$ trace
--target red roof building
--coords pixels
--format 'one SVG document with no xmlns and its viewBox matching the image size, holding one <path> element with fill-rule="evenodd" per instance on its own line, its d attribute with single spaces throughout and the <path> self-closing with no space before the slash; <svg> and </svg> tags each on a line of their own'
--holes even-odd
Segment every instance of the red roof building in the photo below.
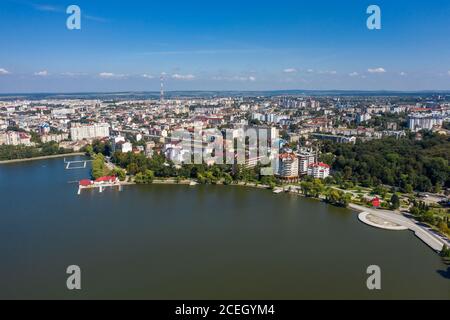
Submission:
<svg viewBox="0 0 450 320">
<path fill-rule="evenodd" d="M 113 176 L 102 176 L 104 177 L 100 177 L 95 180 L 95 183 L 113 183 L 117 181 L 117 177 Z"/>
<path fill-rule="evenodd" d="M 374 197 L 376 198 L 372 199 L 371 203 L 373 207 L 378 207 L 376 208 L 380 207 L 381 203 L 379 198 L 378 197 Z"/>
<path fill-rule="evenodd" d="M 79 185 L 85 187 L 89 186 L 93 184 L 93 181 L 88 179 L 84 179 L 79 181 Z"/>
<path fill-rule="evenodd" d="M 322 162 L 317 162 L 319 163 L 315 163 L 309 164 L 309 165 L 307 169 L 307 175 L 311 176 L 317 179 L 323 179 L 327 178 L 330 174 L 330 167 L 329 165 Z"/>
</svg>

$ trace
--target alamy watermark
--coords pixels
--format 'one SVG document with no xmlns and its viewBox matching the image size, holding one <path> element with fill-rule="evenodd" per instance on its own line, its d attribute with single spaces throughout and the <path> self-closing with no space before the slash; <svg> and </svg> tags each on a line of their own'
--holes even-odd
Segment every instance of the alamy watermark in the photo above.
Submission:
<svg viewBox="0 0 450 320">
<path fill-rule="evenodd" d="M 371 276 L 367 277 L 366 285 L 369 290 L 381 290 L 381 269 L 379 266 L 375 265 L 371 265 L 367 267 L 366 273 Z"/>
<path fill-rule="evenodd" d="M 370 5 L 367 9 L 366 13 L 371 15 L 367 18 L 366 26 L 367 25 L 368 30 L 379 30 L 382 28 L 381 23 L 381 10 L 379 6 L 377 5 Z"/>
<path fill-rule="evenodd" d="M 70 15 L 67 19 L 66 21 L 66 25 L 67 29 L 72 30 L 80 30 L 81 28 L 81 10 L 79 6 L 77 5 L 71 5 L 67 7 L 66 12 L 66 13 Z"/>
<path fill-rule="evenodd" d="M 67 289 L 72 290 L 81 290 L 81 270 L 79 266 L 75 265 L 71 265 L 67 267 L 66 272 L 66 273 L 70 275 L 67 279 L 66 283 Z"/>
<path fill-rule="evenodd" d="M 258 164 L 264 167 L 261 171 L 261 175 L 272 175 L 276 170 L 280 149 L 283 144 L 283 140 L 278 137 L 278 129 L 274 128 L 265 128 L 229 129 L 221 130 L 213 128 L 211 129 L 198 129 L 191 131 L 183 129 L 175 130 L 172 134 L 164 150 L 166 155 L 175 165 L 188 164 L 226 164 L 233 165 L 254 166 Z"/>
</svg>

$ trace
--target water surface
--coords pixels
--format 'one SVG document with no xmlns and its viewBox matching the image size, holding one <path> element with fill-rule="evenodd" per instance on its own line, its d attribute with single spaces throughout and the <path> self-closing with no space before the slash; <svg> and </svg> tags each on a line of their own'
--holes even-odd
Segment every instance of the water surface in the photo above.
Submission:
<svg viewBox="0 0 450 320">
<path fill-rule="evenodd" d="M 355 212 L 297 196 L 235 186 L 195 186 L 171 185 L 127 186 L 121 191 L 84 191 L 77 196 L 77 184 L 69 183 L 89 176 L 89 169 L 65 170 L 62 158 L 0 166 L 0 298 L 86 298 L 191 299 L 330 299 L 427 298 L 450 299 L 450 283 L 448 271 L 438 255 L 408 231 L 396 232 L 375 229 L 360 223 Z M 80 265 L 82 272 L 82 290 L 75 292 L 66 289 L 66 267 L 73 264 Z M 382 272 L 382 291 L 369 291 L 366 286 L 366 267 L 373 264 L 380 265 Z"/>
</svg>

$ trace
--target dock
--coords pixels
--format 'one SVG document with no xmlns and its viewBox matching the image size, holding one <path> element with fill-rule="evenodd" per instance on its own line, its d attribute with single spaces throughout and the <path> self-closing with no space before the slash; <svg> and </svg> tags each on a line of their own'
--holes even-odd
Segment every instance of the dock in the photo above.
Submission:
<svg viewBox="0 0 450 320">
<path fill-rule="evenodd" d="M 118 183 L 105 183 L 107 184 L 102 184 L 86 186 L 79 185 L 78 191 L 77 194 L 80 195 L 82 190 L 87 189 L 99 189 L 99 192 L 102 193 L 104 189 L 109 187 L 112 188 L 117 187 L 118 189 L 118 191 L 122 191 L 122 184 Z"/>
<path fill-rule="evenodd" d="M 103 190 L 105 188 L 111 187 L 109 188 L 118 187 L 118 191 L 122 191 L 122 185 L 118 178 L 114 176 L 105 176 L 97 178 L 94 182 L 93 180 L 85 179 L 79 181 L 78 195 L 82 193 L 80 192 L 85 189 L 99 189 L 100 194 Z"/>
<path fill-rule="evenodd" d="M 66 164 L 65 169 L 68 170 L 82 169 L 86 168 L 87 164 L 87 162 L 91 162 L 94 160 L 85 160 L 67 161 L 64 157 L 64 163 Z M 71 167 L 72 164 L 82 164 L 74 167 Z"/>
</svg>

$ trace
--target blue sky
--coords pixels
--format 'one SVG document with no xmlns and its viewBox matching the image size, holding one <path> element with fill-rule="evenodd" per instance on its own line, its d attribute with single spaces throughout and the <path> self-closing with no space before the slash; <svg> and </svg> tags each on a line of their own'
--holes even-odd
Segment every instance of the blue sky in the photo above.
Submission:
<svg viewBox="0 0 450 320">
<path fill-rule="evenodd" d="M 408 90 L 450 90 L 450 0 L 419 1 L 415 0 L 375 1 L 356 0 L 336 1 L 263 1 L 194 1 L 134 1 L 73 0 L 67 1 L 2 0 L 0 4 L 0 93 L 32 92 L 159 91 L 159 76 L 164 73 L 166 90 L 264 90 L 289 89 Z M 371 31 L 366 28 L 366 8 L 373 3 L 379 5 L 382 13 L 382 30 Z M 67 30 L 65 9 L 73 3 L 81 8 L 82 30 Z"/>
</svg>

